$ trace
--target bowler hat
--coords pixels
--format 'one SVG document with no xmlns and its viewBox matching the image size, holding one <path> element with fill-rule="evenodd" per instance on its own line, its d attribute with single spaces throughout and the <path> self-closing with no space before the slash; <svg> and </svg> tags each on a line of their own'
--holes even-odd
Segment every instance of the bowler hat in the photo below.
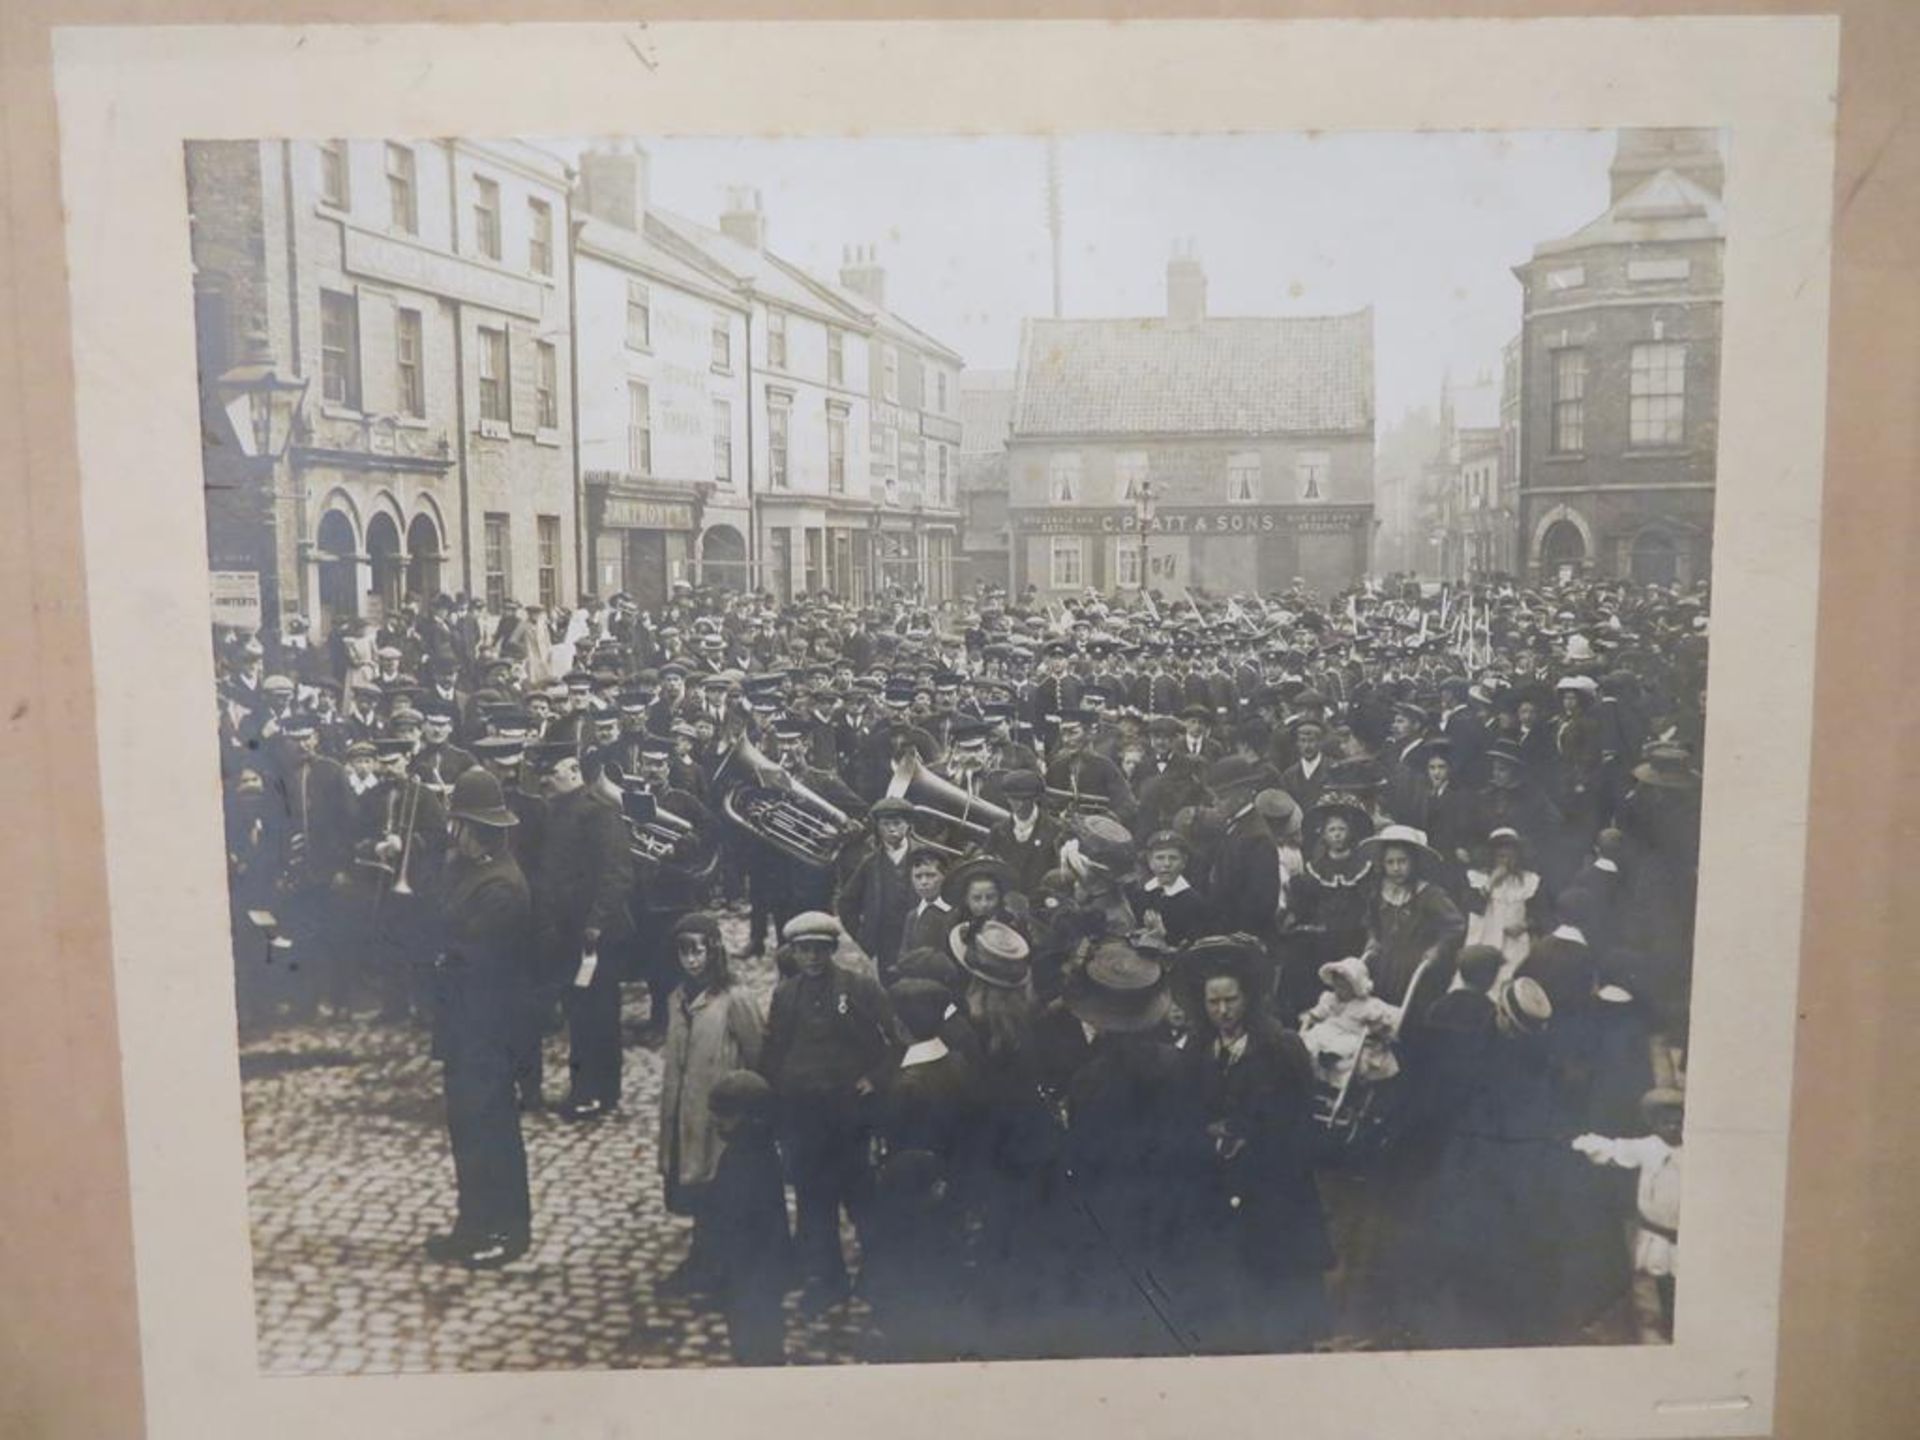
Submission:
<svg viewBox="0 0 1920 1440">
<path fill-rule="evenodd" d="M 506 828 L 518 824 L 518 817 L 506 805 L 500 781 L 483 767 L 474 766 L 464 770 L 454 784 L 448 803 L 448 812 L 451 818 L 492 828 Z"/>
</svg>

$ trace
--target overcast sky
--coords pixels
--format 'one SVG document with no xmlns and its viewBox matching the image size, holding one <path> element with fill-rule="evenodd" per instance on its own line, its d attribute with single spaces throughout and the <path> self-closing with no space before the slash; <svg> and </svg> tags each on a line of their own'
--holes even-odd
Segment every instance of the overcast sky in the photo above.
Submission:
<svg viewBox="0 0 1920 1440">
<path fill-rule="evenodd" d="M 1573 231 L 1605 210 L 1614 132 L 1175 136 L 1079 135 L 1059 141 L 1064 314 L 1072 318 L 1164 314 L 1164 266 L 1176 242 L 1192 242 L 1208 276 L 1208 310 L 1215 315 L 1286 315 L 1375 308 L 1376 410 L 1383 429 L 1410 408 L 1432 404 L 1449 365 L 1457 386 L 1498 370 L 1501 346 L 1519 329 L 1519 287 L 1509 271 L 1537 242 Z M 1022 317 L 1051 313 L 1046 143 L 1038 138 L 870 139 L 641 139 L 651 159 L 650 202 L 713 225 L 733 184 L 759 187 L 768 217 L 770 249 L 807 268 L 835 275 L 845 245 L 872 244 L 887 271 L 888 307 L 956 349 L 972 368 L 1012 368 Z M 584 147 L 573 141 L 552 147 L 570 155 Z"/>
</svg>

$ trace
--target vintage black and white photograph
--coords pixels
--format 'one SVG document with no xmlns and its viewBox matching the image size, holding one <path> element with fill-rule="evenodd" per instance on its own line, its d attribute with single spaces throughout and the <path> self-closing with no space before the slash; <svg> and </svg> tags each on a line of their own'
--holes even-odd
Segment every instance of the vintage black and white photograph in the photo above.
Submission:
<svg viewBox="0 0 1920 1440">
<path fill-rule="evenodd" d="M 864 137 L 326 138 L 191 141 L 185 148 L 206 530 L 231 951 L 258 1363 L 271 1376 L 1666 1345 L 1681 1310 L 1682 1183 L 1709 659 L 1728 145 L 1711 127 L 1513 131 Z"/>
</svg>

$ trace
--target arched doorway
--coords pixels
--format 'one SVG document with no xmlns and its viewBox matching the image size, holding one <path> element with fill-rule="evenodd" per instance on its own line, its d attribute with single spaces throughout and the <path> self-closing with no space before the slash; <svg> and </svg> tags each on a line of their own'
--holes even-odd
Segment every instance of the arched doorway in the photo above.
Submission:
<svg viewBox="0 0 1920 1440">
<path fill-rule="evenodd" d="M 1675 539 L 1665 530 L 1653 528 L 1641 532 L 1634 540 L 1631 555 L 1631 578 L 1638 583 L 1670 586 L 1678 579 L 1679 550 Z"/>
<path fill-rule="evenodd" d="M 359 615 L 357 588 L 358 542 L 352 520 L 342 511 L 334 509 L 323 513 L 317 530 L 315 558 L 318 562 L 318 582 L 319 626 L 322 632 L 330 633 L 336 625 Z"/>
<path fill-rule="evenodd" d="M 1539 556 L 1541 569 L 1552 578 L 1570 571 L 1576 572 L 1586 558 L 1586 546 L 1581 531 L 1571 520 L 1559 519 L 1548 526 L 1540 541 Z"/>
<path fill-rule="evenodd" d="M 441 591 L 441 566 L 443 558 L 439 530 L 432 517 L 422 512 L 410 522 L 407 534 L 407 594 L 424 606 Z"/>
<path fill-rule="evenodd" d="M 398 525 L 391 516 L 383 511 L 376 514 L 368 521 L 366 547 L 371 563 L 371 588 L 382 616 L 395 610 L 399 605 L 405 568 Z"/>
<path fill-rule="evenodd" d="M 739 530 L 730 525 L 720 524 L 709 528 L 703 536 L 701 546 L 701 583 L 732 591 L 746 591 L 749 587 L 749 581 L 745 539 Z"/>
</svg>

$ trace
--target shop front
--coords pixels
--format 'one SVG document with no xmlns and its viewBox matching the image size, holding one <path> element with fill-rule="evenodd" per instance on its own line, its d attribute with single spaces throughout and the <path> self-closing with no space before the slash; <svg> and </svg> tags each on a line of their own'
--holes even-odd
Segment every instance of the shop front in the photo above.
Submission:
<svg viewBox="0 0 1920 1440">
<path fill-rule="evenodd" d="M 1062 596 L 1091 589 L 1105 593 L 1138 588 L 1143 574 L 1148 587 L 1172 594 L 1200 591 L 1218 595 L 1280 591 L 1299 581 L 1320 594 L 1332 594 L 1357 583 L 1368 569 L 1372 506 L 1163 506 L 1144 525 L 1133 509 L 1120 507 L 1010 508 L 1015 591 L 1032 585 L 1044 594 Z"/>
<path fill-rule="evenodd" d="M 593 558 L 588 590 L 603 597 L 624 591 L 643 609 L 654 609 L 666 603 L 673 581 L 692 582 L 695 538 L 700 528 L 700 499 L 683 489 L 644 486 L 616 473 L 588 472 L 586 479 L 588 552 Z"/>
</svg>

